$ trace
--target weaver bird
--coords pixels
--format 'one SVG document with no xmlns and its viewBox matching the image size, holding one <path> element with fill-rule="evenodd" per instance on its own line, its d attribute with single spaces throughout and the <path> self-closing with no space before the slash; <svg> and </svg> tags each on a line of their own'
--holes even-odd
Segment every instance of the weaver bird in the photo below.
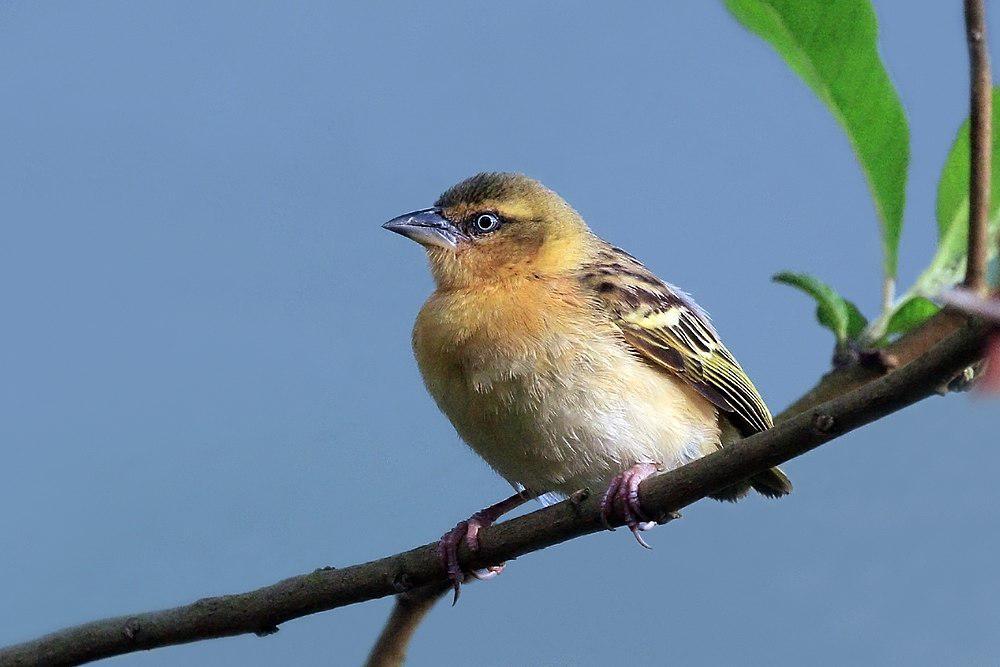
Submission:
<svg viewBox="0 0 1000 667">
<path fill-rule="evenodd" d="M 433 206 L 392 219 L 383 226 L 425 246 L 436 288 L 419 312 L 413 332 L 413 348 L 425 385 L 464 441 L 520 493 L 472 515 L 442 537 L 438 550 L 457 594 L 463 574 L 457 560 L 457 545 L 463 540 L 475 552 L 479 530 L 527 500 L 544 493 L 569 495 L 583 488 L 606 489 L 600 506 L 607 526 L 613 518 L 627 525 L 644 547 L 640 533 L 666 517 L 648 517 L 640 507 L 639 482 L 656 472 L 673 469 L 774 424 L 768 408 L 701 308 L 685 293 L 656 277 L 634 257 L 593 234 L 579 214 L 554 192 L 524 175 L 482 172 L 448 189 Z M 712 496 L 735 501 L 752 489 L 775 498 L 791 492 L 791 482 L 777 467 Z"/>
</svg>

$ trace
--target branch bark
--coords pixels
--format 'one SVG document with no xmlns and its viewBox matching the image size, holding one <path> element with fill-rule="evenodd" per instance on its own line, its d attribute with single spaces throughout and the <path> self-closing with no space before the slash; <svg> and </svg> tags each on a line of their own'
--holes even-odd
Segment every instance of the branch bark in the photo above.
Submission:
<svg viewBox="0 0 1000 667">
<path fill-rule="evenodd" d="M 988 234 L 988 222 L 991 181 L 992 125 L 992 76 L 987 44 L 984 0 L 965 0 L 964 5 L 966 32 L 970 63 L 970 196 L 969 227 L 965 287 L 981 293 L 987 289 Z"/>
<path fill-rule="evenodd" d="M 61 630 L 37 639 L 0 650 L 0 665 L 70 665 L 156 647 L 248 633 L 271 634 L 280 623 L 311 614 L 447 581 L 432 543 L 400 554 L 341 569 L 325 568 L 246 593 L 203 599 L 192 604 L 165 610 L 107 619 Z M 641 487 L 644 512 L 657 518 L 678 510 L 715 491 L 802 454 L 860 426 L 880 418 L 932 394 L 956 374 L 979 358 L 987 325 L 965 323 L 955 332 L 907 365 L 790 418 L 774 428 L 677 469 L 645 481 Z M 501 562 L 574 538 L 603 530 L 596 496 L 567 501 L 497 525 L 480 533 L 482 549 L 473 556 L 463 545 L 459 554 L 461 564 L 470 570 Z"/>
</svg>

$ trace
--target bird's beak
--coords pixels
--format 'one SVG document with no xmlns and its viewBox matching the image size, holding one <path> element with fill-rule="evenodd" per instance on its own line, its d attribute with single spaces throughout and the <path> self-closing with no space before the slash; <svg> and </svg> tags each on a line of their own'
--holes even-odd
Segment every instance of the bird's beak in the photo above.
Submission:
<svg viewBox="0 0 1000 667">
<path fill-rule="evenodd" d="M 467 238 L 464 234 L 441 214 L 441 210 L 437 208 L 430 208 L 411 212 L 395 218 L 383 224 L 383 228 L 405 236 L 425 246 L 435 246 L 454 251 L 458 246 L 459 241 Z"/>
</svg>

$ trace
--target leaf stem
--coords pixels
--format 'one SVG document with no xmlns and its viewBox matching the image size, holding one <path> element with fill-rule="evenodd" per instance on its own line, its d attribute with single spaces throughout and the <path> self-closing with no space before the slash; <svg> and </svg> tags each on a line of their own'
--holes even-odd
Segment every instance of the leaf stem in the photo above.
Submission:
<svg viewBox="0 0 1000 667">
<path fill-rule="evenodd" d="M 886 275 L 883 280 L 882 291 L 882 315 L 885 316 L 889 314 L 893 308 L 895 301 L 895 287 L 896 285 L 895 278 L 889 275 Z"/>
</svg>

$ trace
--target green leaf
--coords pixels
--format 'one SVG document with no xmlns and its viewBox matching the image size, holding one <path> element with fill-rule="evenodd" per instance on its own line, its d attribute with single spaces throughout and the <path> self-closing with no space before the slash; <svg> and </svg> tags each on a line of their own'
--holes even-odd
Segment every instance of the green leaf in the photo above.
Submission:
<svg viewBox="0 0 1000 667">
<path fill-rule="evenodd" d="M 844 299 L 843 300 L 848 312 L 848 323 L 846 333 L 848 339 L 854 340 L 858 339 L 867 326 L 868 322 L 867 318 L 863 315 L 856 305 L 851 301 Z"/>
<path fill-rule="evenodd" d="M 962 280 L 965 271 L 968 234 L 970 149 L 969 144 L 969 122 L 967 118 L 960 129 L 943 167 L 938 187 L 936 212 L 938 228 L 938 248 L 929 266 L 916 282 L 916 290 L 925 294 L 934 294 Z M 989 218 L 991 256 L 995 256 L 997 245 L 996 241 L 1000 231 L 1000 144 L 995 133 L 992 151 L 991 194 Z M 994 127 L 1000 128 L 1000 88 L 993 88 L 993 119 Z"/>
<path fill-rule="evenodd" d="M 929 300 L 920 296 L 907 299 L 896 308 L 886 325 L 885 336 L 890 336 L 894 334 L 904 334 L 914 329 L 939 311 L 940 307 Z"/>
<path fill-rule="evenodd" d="M 867 325 L 867 321 L 855 304 L 845 299 L 829 286 L 816 278 L 805 274 L 789 272 L 781 272 L 772 277 L 774 281 L 795 287 L 812 296 L 818 302 L 816 316 L 820 324 L 832 331 L 836 337 L 838 344 L 857 338 Z"/>
<path fill-rule="evenodd" d="M 885 276 L 894 277 L 897 269 L 898 247 L 903 218 L 909 149 L 909 132 L 906 117 L 897 93 L 880 59 L 877 48 L 877 20 L 869 0 L 725 0 L 729 11 L 748 29 L 769 42 L 794 71 L 801 77 L 827 106 L 845 130 L 867 180 L 881 228 Z"/>
</svg>

